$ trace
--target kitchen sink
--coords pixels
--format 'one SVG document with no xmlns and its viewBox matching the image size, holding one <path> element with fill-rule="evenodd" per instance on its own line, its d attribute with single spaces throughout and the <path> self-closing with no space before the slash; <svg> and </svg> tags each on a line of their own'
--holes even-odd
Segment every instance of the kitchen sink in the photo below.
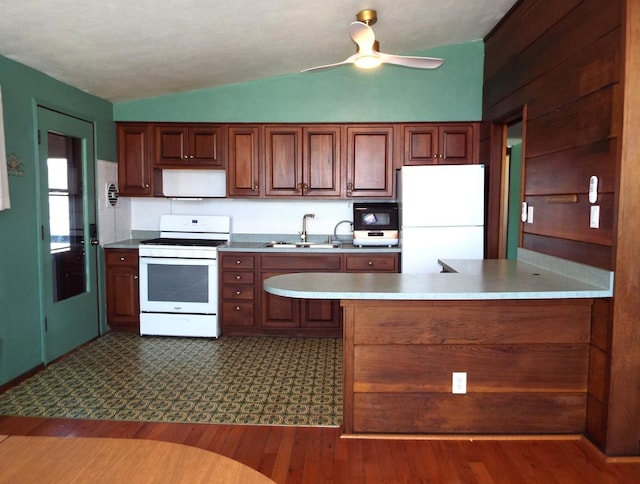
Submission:
<svg viewBox="0 0 640 484">
<path fill-rule="evenodd" d="M 291 242 L 277 241 L 273 241 L 264 245 L 264 247 L 271 248 L 294 248 L 317 249 L 323 249 L 338 248 L 342 245 L 338 242 L 321 242 L 317 243 L 311 242 Z"/>
</svg>

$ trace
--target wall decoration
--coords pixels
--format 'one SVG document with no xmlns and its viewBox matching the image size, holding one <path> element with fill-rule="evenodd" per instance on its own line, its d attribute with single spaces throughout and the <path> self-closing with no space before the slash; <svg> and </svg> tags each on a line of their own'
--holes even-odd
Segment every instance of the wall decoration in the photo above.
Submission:
<svg viewBox="0 0 640 484">
<path fill-rule="evenodd" d="M 9 153 L 7 156 L 7 167 L 8 175 L 15 176 L 24 176 L 24 172 L 23 163 L 22 159 L 17 154 L 13 153 Z"/>
<path fill-rule="evenodd" d="M 19 156 L 14 153 L 9 153 L 7 156 L 7 174 L 14 176 L 24 176 L 24 170 L 22 160 Z"/>
</svg>

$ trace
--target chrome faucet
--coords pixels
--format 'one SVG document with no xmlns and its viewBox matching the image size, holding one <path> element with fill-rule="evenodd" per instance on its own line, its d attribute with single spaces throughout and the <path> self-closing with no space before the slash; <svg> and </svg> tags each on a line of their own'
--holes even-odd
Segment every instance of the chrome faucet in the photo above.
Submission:
<svg viewBox="0 0 640 484">
<path fill-rule="evenodd" d="M 307 239 L 307 235 L 306 224 L 307 218 L 314 218 L 315 214 L 311 213 L 309 214 L 304 214 L 302 222 L 302 230 L 300 233 L 301 241 L 306 243 Z"/>
</svg>

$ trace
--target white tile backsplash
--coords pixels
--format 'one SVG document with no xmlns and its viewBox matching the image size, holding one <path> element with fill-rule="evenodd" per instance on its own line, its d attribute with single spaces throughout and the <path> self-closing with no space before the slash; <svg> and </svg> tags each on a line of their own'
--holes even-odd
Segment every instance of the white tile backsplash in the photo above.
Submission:
<svg viewBox="0 0 640 484">
<path fill-rule="evenodd" d="M 304 214 L 314 213 L 315 217 L 307 220 L 307 230 L 309 234 L 332 234 L 336 224 L 343 220 L 352 220 L 352 202 L 347 200 L 255 200 L 233 199 L 209 199 L 193 201 L 175 200 L 156 198 L 130 198 L 131 210 L 130 230 L 158 230 L 160 214 L 229 215 L 231 218 L 231 232 L 241 234 L 296 234 L 302 229 L 302 218 Z M 349 233 L 349 224 L 343 224 L 337 232 L 343 235 Z"/>
</svg>

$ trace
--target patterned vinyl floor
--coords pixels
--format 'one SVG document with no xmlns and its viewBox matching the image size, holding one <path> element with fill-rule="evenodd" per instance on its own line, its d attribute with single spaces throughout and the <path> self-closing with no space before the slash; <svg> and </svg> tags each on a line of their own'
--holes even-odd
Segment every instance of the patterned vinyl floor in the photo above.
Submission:
<svg viewBox="0 0 640 484">
<path fill-rule="evenodd" d="M 12 415 L 137 421 L 338 426 L 342 423 L 342 343 L 341 339 L 305 338 L 224 337 L 217 340 L 196 338 L 144 337 L 129 333 L 108 333 L 48 366 L 42 371 L 0 395 L 0 415 Z"/>
</svg>

